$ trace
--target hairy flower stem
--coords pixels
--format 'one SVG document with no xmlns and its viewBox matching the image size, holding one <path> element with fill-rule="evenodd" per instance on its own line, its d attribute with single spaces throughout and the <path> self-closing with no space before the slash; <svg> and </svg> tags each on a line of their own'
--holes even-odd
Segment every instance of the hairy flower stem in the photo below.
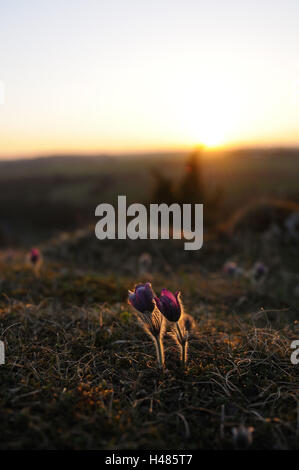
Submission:
<svg viewBox="0 0 299 470">
<path fill-rule="evenodd" d="M 183 369 L 185 369 L 187 360 L 187 347 L 188 345 L 186 340 L 181 346 L 181 357 L 182 365 Z"/>
<path fill-rule="evenodd" d="M 156 346 L 157 359 L 159 367 L 162 369 L 164 365 L 164 352 L 163 347 L 160 336 L 155 336 L 154 338 L 155 348 Z"/>
<path fill-rule="evenodd" d="M 187 345 L 188 347 L 187 341 L 183 336 L 179 325 L 178 322 L 175 323 L 178 334 L 179 343 L 181 347 L 181 360 L 183 369 L 185 369 L 187 358 Z"/>
<path fill-rule="evenodd" d="M 182 344 L 183 340 L 183 338 L 180 327 L 179 326 L 178 322 L 175 323 L 179 338 L 180 344 Z"/>
</svg>

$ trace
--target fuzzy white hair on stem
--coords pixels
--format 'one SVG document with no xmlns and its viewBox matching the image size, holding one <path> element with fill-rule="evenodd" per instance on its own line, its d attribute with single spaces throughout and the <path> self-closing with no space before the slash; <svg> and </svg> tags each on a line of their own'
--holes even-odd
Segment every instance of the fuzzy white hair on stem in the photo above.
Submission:
<svg viewBox="0 0 299 470">
<path fill-rule="evenodd" d="M 183 368 L 185 369 L 188 357 L 188 351 L 189 341 L 191 333 L 194 328 L 194 321 L 192 316 L 187 314 L 183 312 L 178 322 L 175 323 L 172 327 L 171 334 L 178 346 L 180 351 L 180 357 Z"/>
<path fill-rule="evenodd" d="M 138 312 L 137 315 L 140 324 L 153 341 L 156 349 L 157 359 L 159 367 L 162 368 L 164 367 L 164 353 L 163 338 L 165 331 L 165 321 L 159 310 L 155 308 L 152 312 Z"/>
</svg>

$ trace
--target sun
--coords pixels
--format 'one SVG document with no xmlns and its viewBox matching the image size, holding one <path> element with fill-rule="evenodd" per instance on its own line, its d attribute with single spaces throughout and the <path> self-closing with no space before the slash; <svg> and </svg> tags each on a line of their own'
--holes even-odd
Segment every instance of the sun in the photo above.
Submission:
<svg viewBox="0 0 299 470">
<path fill-rule="evenodd" d="M 201 103 L 201 106 L 193 107 L 194 106 L 189 106 L 182 110 L 180 115 L 181 119 L 180 121 L 181 135 L 187 142 L 191 142 L 195 144 L 203 145 L 206 149 L 211 149 L 228 145 L 234 138 L 236 127 L 236 114 L 228 107 L 226 102 L 222 104 L 217 103 L 217 106 L 214 106 L 209 103 Z"/>
<path fill-rule="evenodd" d="M 177 98 L 177 122 L 180 126 L 182 136 L 187 142 L 199 143 L 208 149 L 218 147 L 225 147 L 238 138 L 240 127 L 239 122 L 242 115 L 237 90 L 232 90 L 232 84 L 226 83 L 217 84 L 207 82 L 200 85 L 196 84 L 190 85 L 183 93 L 183 97 Z"/>
<path fill-rule="evenodd" d="M 215 118 L 209 118 L 209 112 L 202 119 L 197 116 L 190 120 L 188 124 L 188 139 L 196 144 L 201 145 L 207 149 L 212 149 L 220 147 L 227 145 L 230 139 L 230 130 L 228 124 L 225 119 Z"/>
<path fill-rule="evenodd" d="M 226 144 L 227 140 L 225 134 L 221 129 L 213 128 L 207 128 L 202 128 L 201 132 L 198 132 L 199 137 L 200 141 L 205 148 L 210 149 L 220 147 Z"/>
</svg>

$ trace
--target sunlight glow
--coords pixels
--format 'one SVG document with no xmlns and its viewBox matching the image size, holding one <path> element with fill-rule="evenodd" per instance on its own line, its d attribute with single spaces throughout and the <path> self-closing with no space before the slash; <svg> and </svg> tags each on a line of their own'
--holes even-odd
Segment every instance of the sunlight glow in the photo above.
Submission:
<svg viewBox="0 0 299 470">
<path fill-rule="evenodd" d="M 216 0 L 217 9 L 208 2 L 192 2 L 190 8 L 183 2 L 164 1 L 138 2 L 77 0 L 61 11 L 61 2 L 54 0 L 49 8 L 42 2 L 28 1 L 16 10 L 12 3 L 3 4 L 5 22 L 0 30 L 0 43 L 4 45 L 0 81 L 4 87 L 5 99 L 0 100 L 0 157 L 61 152 L 120 152 L 188 149 L 200 142 L 207 147 L 266 144 L 271 145 L 299 145 L 298 66 L 298 26 L 295 20 L 299 12 L 298 2 L 271 2 L 251 1 L 245 15 L 243 2 Z M 287 28 L 283 33 L 281 17 L 284 13 Z M 267 24 L 259 21 L 268 17 Z"/>
<path fill-rule="evenodd" d="M 231 80 L 224 80 L 219 84 L 211 80 L 212 72 L 201 84 L 200 89 L 197 82 L 189 85 L 188 92 L 183 92 L 182 97 L 177 103 L 177 107 L 179 119 L 178 122 L 182 137 L 193 144 L 200 143 L 206 147 L 211 148 L 227 145 L 234 138 L 238 137 L 238 124 L 241 113 L 240 99 L 242 92 L 239 85 Z"/>
</svg>

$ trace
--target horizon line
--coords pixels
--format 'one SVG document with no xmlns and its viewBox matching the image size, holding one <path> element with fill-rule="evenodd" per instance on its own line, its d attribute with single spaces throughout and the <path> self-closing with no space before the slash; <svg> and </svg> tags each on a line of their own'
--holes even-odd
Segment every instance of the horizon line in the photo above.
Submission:
<svg viewBox="0 0 299 470">
<path fill-rule="evenodd" d="M 189 153 L 197 149 L 201 149 L 203 153 L 210 153 L 246 151 L 287 150 L 299 150 L 299 144 L 266 144 L 253 144 L 227 145 L 211 147 L 200 145 L 201 144 L 183 148 L 181 147 L 175 147 L 167 149 L 163 148 L 151 149 L 136 149 L 120 151 L 114 150 L 101 150 L 89 151 L 79 150 L 74 152 L 65 150 L 59 151 L 49 151 L 38 153 L 29 153 L 22 155 L 0 155 L 0 161 L 8 161 L 29 160 L 45 158 L 79 157 L 113 157 L 146 156 L 162 154 L 180 154 Z"/>
</svg>

